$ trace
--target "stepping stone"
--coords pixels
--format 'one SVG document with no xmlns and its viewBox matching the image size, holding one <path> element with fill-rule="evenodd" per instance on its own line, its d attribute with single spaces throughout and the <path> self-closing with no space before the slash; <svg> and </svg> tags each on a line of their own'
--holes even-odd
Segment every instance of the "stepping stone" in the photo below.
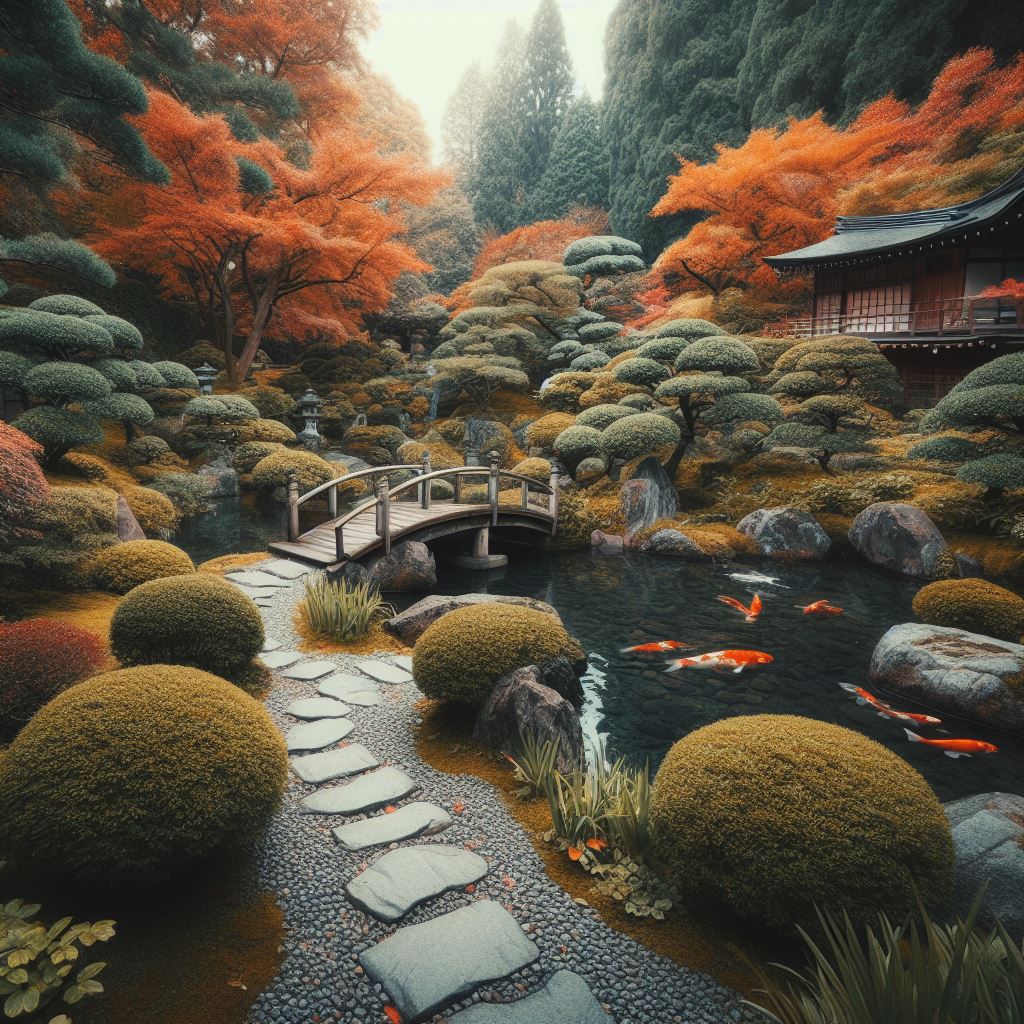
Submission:
<svg viewBox="0 0 1024 1024">
<path fill-rule="evenodd" d="M 398 768 L 389 766 L 367 773 L 350 783 L 332 788 L 321 789 L 303 799 L 300 804 L 303 810 L 311 813 L 334 814 L 355 814 L 377 809 L 400 799 L 418 789 L 418 785 Z"/>
<path fill-rule="evenodd" d="M 452 822 L 450 815 L 442 809 L 430 803 L 419 801 L 405 805 L 391 814 L 383 814 L 337 827 L 332 831 L 340 845 L 347 850 L 354 851 L 438 832 L 449 826 Z"/>
<path fill-rule="evenodd" d="M 277 588 L 290 586 L 289 581 L 282 579 L 278 576 L 264 572 L 248 570 L 250 571 L 238 571 L 227 574 L 226 578 L 235 583 L 254 588 L 268 587 Z"/>
<path fill-rule="evenodd" d="M 429 921 L 401 928 L 388 938 L 360 954 L 360 963 L 374 981 L 382 985 L 404 1020 L 410 1024 L 422 1021 L 485 983 L 495 981 L 521 969 L 539 958 L 539 951 L 514 918 L 495 901 L 482 900 Z"/>
<path fill-rule="evenodd" d="M 305 681 L 312 681 L 333 671 L 337 668 L 332 662 L 324 660 L 305 662 L 290 668 L 282 673 L 286 678 Z"/>
<path fill-rule="evenodd" d="M 356 774 L 378 766 L 379 762 L 363 745 L 354 743 L 343 748 L 290 758 L 290 767 L 302 781 L 311 784 L 317 784 Z"/>
<path fill-rule="evenodd" d="M 375 706 L 382 704 L 382 699 L 378 688 L 364 677 L 358 677 L 342 673 L 338 673 L 325 680 L 321 680 L 318 684 L 318 691 L 325 696 L 339 699 L 351 704 L 364 707 Z"/>
<path fill-rule="evenodd" d="M 294 717 L 305 720 L 334 719 L 343 718 L 349 713 L 350 709 L 346 704 L 332 698 L 324 697 L 314 697 L 297 700 L 286 708 L 286 713 Z"/>
<path fill-rule="evenodd" d="M 277 592 L 274 588 L 250 588 L 235 584 L 238 589 L 247 596 L 254 600 L 266 600 L 274 597 Z"/>
<path fill-rule="evenodd" d="M 261 566 L 259 571 L 287 580 L 297 579 L 311 572 L 311 567 L 285 559 L 277 559 Z"/>
<path fill-rule="evenodd" d="M 481 879 L 488 871 L 487 862 L 479 855 L 461 848 L 437 844 L 400 848 L 387 852 L 349 883 L 345 888 L 349 899 L 361 909 L 388 923 L 397 921 L 420 903 L 453 889 L 460 889 Z"/>
<path fill-rule="evenodd" d="M 611 1018 L 607 1016 L 583 979 L 575 973 L 564 970 L 556 973 L 540 991 L 512 1003 L 479 1003 L 452 1016 L 449 1024 L 612 1024 Z"/>
<path fill-rule="evenodd" d="M 322 719 L 316 721 L 304 722 L 289 729 L 285 735 L 288 753 L 318 750 L 336 743 L 347 736 L 355 728 L 348 719 Z"/>
<path fill-rule="evenodd" d="M 255 599 L 255 603 L 257 607 L 264 608 L 269 608 L 273 607 L 273 601 L 269 599 Z"/>
<path fill-rule="evenodd" d="M 397 655 L 392 658 L 393 663 L 400 668 L 412 673 L 413 662 L 411 655 Z"/>
<path fill-rule="evenodd" d="M 276 651 L 269 653 L 260 655 L 258 659 L 267 667 L 273 669 L 281 669 L 291 665 L 301 660 L 303 656 L 297 652 L 289 651 Z"/>
<path fill-rule="evenodd" d="M 390 664 L 379 661 L 361 661 L 355 666 L 359 671 L 376 680 L 388 684 L 399 684 L 412 681 L 412 675 L 407 671 Z"/>
<path fill-rule="evenodd" d="M 269 653 L 280 649 L 282 645 L 280 642 L 272 639 L 266 639 L 262 649 L 262 653 Z"/>
</svg>

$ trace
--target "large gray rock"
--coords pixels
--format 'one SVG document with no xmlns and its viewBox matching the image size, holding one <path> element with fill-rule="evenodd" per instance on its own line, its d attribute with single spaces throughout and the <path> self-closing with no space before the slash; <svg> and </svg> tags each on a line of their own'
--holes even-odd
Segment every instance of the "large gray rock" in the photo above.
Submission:
<svg viewBox="0 0 1024 1024">
<path fill-rule="evenodd" d="M 579 714 L 570 702 L 542 682 L 541 671 L 535 666 L 526 666 L 500 678 L 480 711 L 474 727 L 474 739 L 496 750 L 505 752 L 517 749 L 522 736 L 532 737 L 541 742 L 554 741 L 558 743 L 557 766 L 560 772 L 568 773 L 580 767 L 584 760 L 584 746 Z"/>
<path fill-rule="evenodd" d="M 389 553 L 373 561 L 369 568 L 369 581 L 382 592 L 412 592 L 429 591 L 437 584 L 436 565 L 433 555 L 426 544 L 413 541 L 402 541 L 395 545 Z"/>
<path fill-rule="evenodd" d="M 764 554 L 773 557 L 806 560 L 817 560 L 826 556 L 831 547 L 831 540 L 811 513 L 788 507 L 758 509 L 744 517 L 737 525 L 737 530 L 756 541 Z"/>
<path fill-rule="evenodd" d="M 339 786 L 319 789 L 302 800 L 301 806 L 305 812 L 326 814 L 355 814 L 377 809 L 409 795 L 417 789 L 418 785 L 397 767 L 386 766 L 362 775 L 353 781 Z"/>
<path fill-rule="evenodd" d="M 383 629 L 411 647 L 429 626 L 447 612 L 461 608 L 486 603 L 500 603 L 517 605 L 548 613 L 558 617 L 557 611 L 550 605 L 542 601 L 525 597 L 473 593 L 453 596 L 432 595 L 419 601 L 390 619 L 383 621 Z"/>
<path fill-rule="evenodd" d="M 239 475 L 232 465 L 230 458 L 222 457 L 198 469 L 196 475 L 207 482 L 209 496 L 213 498 L 231 497 L 238 496 L 240 492 Z"/>
<path fill-rule="evenodd" d="M 116 501 L 116 533 L 120 541 L 146 540 L 146 535 L 134 514 L 123 496 L 118 495 Z"/>
<path fill-rule="evenodd" d="M 670 555 L 692 561 L 710 561 L 713 557 L 701 548 L 694 540 L 678 530 L 666 527 L 658 530 L 649 536 L 631 545 L 636 549 L 646 553 Z"/>
<path fill-rule="evenodd" d="M 678 496 L 675 486 L 658 460 L 650 456 L 640 463 L 630 480 L 623 484 L 619 493 L 619 500 L 626 519 L 627 536 L 652 525 L 657 521 L 674 517 L 678 511 Z"/>
<path fill-rule="evenodd" d="M 450 1024 L 610 1024 L 610 1018 L 606 1015 L 584 980 L 573 972 L 562 970 L 554 974 L 543 988 L 533 994 L 512 1003 L 478 1003 L 452 1016 Z"/>
<path fill-rule="evenodd" d="M 587 486 L 602 478 L 606 472 L 605 462 L 601 458 L 590 457 L 584 459 L 577 465 L 574 478 L 581 486 Z"/>
<path fill-rule="evenodd" d="M 1024 796 L 1001 793 L 986 793 L 960 799 L 943 805 L 951 826 L 956 859 L 956 886 L 955 909 L 962 916 L 967 913 L 983 884 L 988 883 L 982 919 L 988 921 L 997 916 L 1018 943 L 1024 936 Z"/>
<path fill-rule="evenodd" d="M 352 902 L 368 913 L 388 923 L 397 921 L 420 903 L 453 889 L 463 888 L 480 880 L 488 871 L 487 862 L 480 855 L 458 847 L 434 844 L 399 848 L 386 853 L 348 883 L 346 893 Z"/>
<path fill-rule="evenodd" d="M 360 954 L 359 961 L 371 978 L 385 989 L 404 1020 L 410 1024 L 422 1021 L 483 984 L 510 975 L 538 959 L 539 951 L 512 916 L 494 900 L 482 900 L 426 922 L 401 928 L 388 938 Z"/>
<path fill-rule="evenodd" d="M 342 825 L 332 830 L 336 839 L 345 850 L 356 851 L 423 835 L 431 835 L 448 827 L 452 822 L 450 815 L 441 808 L 427 802 L 417 801 L 403 806 L 391 813 L 387 813 Z"/>
<path fill-rule="evenodd" d="M 592 551 L 598 554 L 607 555 L 613 555 L 622 554 L 624 549 L 624 538 L 620 535 L 609 534 L 599 530 L 594 530 L 591 535 L 591 541 Z"/>
<path fill-rule="evenodd" d="M 855 517 L 848 534 L 849 540 L 860 555 L 872 563 L 912 577 L 929 578 L 935 576 L 939 558 L 946 550 L 946 542 L 938 528 L 922 509 L 901 502 L 879 502 L 866 508 Z"/>
<path fill-rule="evenodd" d="M 907 623 L 891 627 L 880 640 L 873 653 L 869 671 L 871 679 L 887 689 L 962 718 L 1024 734 L 1024 646 L 958 629 L 917 623 Z"/>
</svg>

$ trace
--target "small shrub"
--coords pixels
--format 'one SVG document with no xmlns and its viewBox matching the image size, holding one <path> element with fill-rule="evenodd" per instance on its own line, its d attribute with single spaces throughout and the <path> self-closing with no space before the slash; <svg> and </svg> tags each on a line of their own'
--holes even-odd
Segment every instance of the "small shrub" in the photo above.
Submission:
<svg viewBox="0 0 1024 1024">
<path fill-rule="evenodd" d="M 955 480 L 950 480 L 944 483 L 923 485 L 915 493 L 909 503 L 923 510 L 938 526 L 953 529 L 974 529 L 986 513 L 986 507 L 983 497 L 985 489 L 982 485 L 965 483 Z"/>
<path fill-rule="evenodd" d="M 268 490 L 287 487 L 289 482 L 289 475 L 295 473 L 300 494 L 313 489 L 341 475 L 337 467 L 311 452 L 287 449 L 271 452 L 271 453 L 258 461 L 252 469 L 253 482 L 256 487 Z"/>
<path fill-rule="evenodd" d="M 671 371 L 661 363 L 652 359 L 634 357 L 617 364 L 611 372 L 613 376 L 617 381 L 641 387 L 653 387 L 671 377 Z"/>
<path fill-rule="evenodd" d="M 601 448 L 607 456 L 628 460 L 644 457 L 679 443 L 681 436 L 680 428 L 670 418 L 654 413 L 640 413 L 618 420 L 609 425 L 601 434 Z"/>
<path fill-rule="evenodd" d="M 256 464 L 262 459 L 269 455 L 287 450 L 283 445 L 273 442 L 254 441 L 245 443 L 236 448 L 232 456 L 232 462 L 235 469 L 240 473 L 251 473 Z"/>
<path fill-rule="evenodd" d="M 558 435 L 574 424 L 574 417 L 566 413 L 555 412 L 545 415 L 534 421 L 526 429 L 526 441 L 529 446 L 549 450 Z"/>
<path fill-rule="evenodd" d="M 546 459 L 537 457 L 531 457 L 521 461 L 514 466 L 512 472 L 546 484 L 549 482 L 552 467 L 550 462 Z"/>
<path fill-rule="evenodd" d="M 129 487 L 124 490 L 122 495 L 145 533 L 149 536 L 170 536 L 179 524 L 181 515 L 169 497 L 159 491 L 146 487 Z"/>
<path fill-rule="evenodd" d="M 344 580 L 333 582 L 325 574 L 319 573 L 305 579 L 304 596 L 299 606 L 300 611 L 312 631 L 319 636 L 341 642 L 357 640 L 367 635 L 376 623 L 395 614 L 393 607 L 384 601 L 376 588 L 364 583 L 350 585 Z"/>
<path fill-rule="evenodd" d="M 1024 598 L 1002 587 L 981 579 L 951 579 L 937 581 L 924 586 L 913 599 L 914 615 L 921 621 L 933 625 L 957 628 L 1018 643 L 1024 634 Z"/>
<path fill-rule="evenodd" d="M 127 442 L 126 449 L 130 463 L 134 465 L 147 464 L 171 452 L 169 444 L 163 438 L 152 435 L 146 435 Z"/>
<path fill-rule="evenodd" d="M 0 833 L 15 865 L 40 874 L 108 885 L 159 879 L 230 844 L 245 842 L 256 834 L 281 802 L 288 761 L 282 736 L 261 704 L 224 680 L 199 670 L 166 665 L 152 665 L 106 673 L 65 691 L 34 716 L 9 747 L 0 768 Z"/>
<path fill-rule="evenodd" d="M 603 430 L 618 420 L 634 415 L 635 411 L 623 405 L 609 404 L 600 404 L 586 408 L 580 412 L 576 419 L 576 425 L 592 427 L 598 430 Z"/>
<path fill-rule="evenodd" d="M 201 514 L 207 510 L 211 485 L 207 479 L 190 473 L 171 472 L 158 474 L 150 483 L 150 488 L 166 496 L 185 518 Z"/>
<path fill-rule="evenodd" d="M 276 419 L 287 416 L 295 406 L 295 399 L 281 388 L 266 386 L 257 386 L 243 390 L 243 397 L 256 407 L 261 417 L 265 419 Z"/>
<path fill-rule="evenodd" d="M 960 467 L 956 474 L 958 479 L 967 483 L 977 483 L 995 492 L 1020 487 L 1024 484 L 1024 457 L 1007 452 L 1002 452 L 969 461 Z"/>
<path fill-rule="evenodd" d="M 455 610 L 442 616 L 425 631 L 416 643 L 413 658 L 413 669 L 417 684 L 426 695 L 435 699 L 479 706 L 485 702 L 498 679 L 515 668 L 545 662 L 563 654 L 575 662 L 583 658 L 583 651 L 554 615 L 521 607 L 484 604 Z"/>
<path fill-rule="evenodd" d="M 157 540 L 136 540 L 122 543 L 106 549 L 95 558 L 92 564 L 92 573 L 97 586 L 117 594 L 124 594 L 145 582 L 166 577 L 188 575 L 196 572 L 192 561 L 186 553 L 174 545 Z"/>
<path fill-rule="evenodd" d="M 131 590 L 118 605 L 111 622 L 110 639 L 112 652 L 124 665 L 175 664 L 188 665 L 231 676 L 245 669 L 264 645 L 264 629 L 259 610 L 252 600 L 227 581 L 213 575 L 197 574 L 152 580 Z"/>
<path fill-rule="evenodd" d="M 697 318 L 683 318 L 669 321 L 659 326 L 654 333 L 657 338 L 682 338 L 692 342 L 708 337 L 717 336 L 726 336 L 728 332 L 709 321 Z"/>
</svg>

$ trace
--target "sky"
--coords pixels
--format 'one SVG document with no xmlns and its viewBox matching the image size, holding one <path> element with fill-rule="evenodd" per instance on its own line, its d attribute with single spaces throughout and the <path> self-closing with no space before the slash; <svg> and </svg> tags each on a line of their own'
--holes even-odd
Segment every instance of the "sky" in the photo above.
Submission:
<svg viewBox="0 0 1024 1024">
<path fill-rule="evenodd" d="M 524 30 L 528 29 L 538 0 L 378 0 L 381 24 L 362 49 L 376 70 L 387 75 L 401 93 L 418 104 L 434 145 L 434 159 L 441 159 L 441 123 L 445 106 L 465 68 L 476 58 L 486 70 L 493 60 L 507 19 L 516 18 Z M 595 100 L 600 97 L 604 78 L 603 45 L 605 25 L 618 0 L 559 0 L 566 29 L 567 42 L 580 84 Z"/>
</svg>

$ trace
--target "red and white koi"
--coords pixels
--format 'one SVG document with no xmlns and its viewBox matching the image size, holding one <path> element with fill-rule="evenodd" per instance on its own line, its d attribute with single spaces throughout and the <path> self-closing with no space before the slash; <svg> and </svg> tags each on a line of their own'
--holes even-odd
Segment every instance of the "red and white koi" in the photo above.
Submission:
<svg viewBox="0 0 1024 1024">
<path fill-rule="evenodd" d="M 679 658 L 671 662 L 665 672 L 672 672 L 684 669 L 739 674 L 746 670 L 770 664 L 774 661 L 773 656 L 764 652 L 751 650 L 729 649 L 688 657 Z"/>
<path fill-rule="evenodd" d="M 846 691 L 856 695 L 857 703 L 874 708 L 880 717 L 913 722 L 919 725 L 936 725 L 941 723 L 941 719 L 930 715 L 898 711 L 876 697 L 866 690 L 853 684 L 840 682 L 839 686 Z"/>
<path fill-rule="evenodd" d="M 906 728 L 904 729 L 910 742 L 924 744 L 942 750 L 947 757 L 953 758 L 968 757 L 982 753 L 995 753 L 1000 749 L 995 745 L 987 742 L 967 739 L 925 739 Z"/>
<path fill-rule="evenodd" d="M 686 649 L 690 648 L 691 645 L 681 641 L 673 640 L 665 640 L 654 642 L 646 643 L 620 649 L 620 653 L 660 653 Z"/>
</svg>

